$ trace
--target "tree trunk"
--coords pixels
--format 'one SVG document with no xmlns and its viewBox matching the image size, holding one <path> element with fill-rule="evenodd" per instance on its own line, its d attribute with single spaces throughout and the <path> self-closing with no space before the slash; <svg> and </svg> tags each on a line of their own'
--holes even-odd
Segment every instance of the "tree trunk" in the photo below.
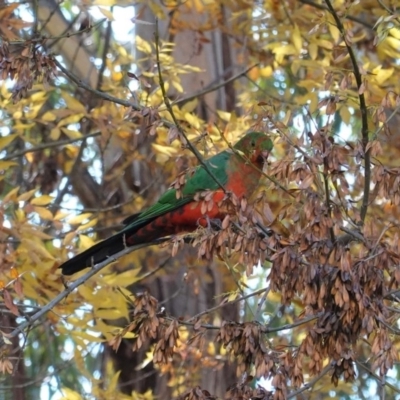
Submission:
<svg viewBox="0 0 400 400">
<path fill-rule="evenodd" d="M 173 41 L 175 45 L 174 57 L 177 62 L 202 68 L 203 72 L 183 75 L 181 81 L 185 94 L 171 93 L 169 95 L 176 98 L 192 95 L 228 79 L 239 70 L 237 66 L 237 52 L 228 36 L 219 30 L 211 30 L 202 37 L 196 30 L 188 28 L 200 25 L 201 16 L 195 10 L 190 8 L 190 1 L 180 5 L 179 10 L 171 11 L 166 19 L 160 20 L 159 33 L 161 40 Z M 188 285 L 176 296 L 182 286 L 181 276 L 185 269 L 185 255 L 182 251 L 173 260 L 173 266 L 165 265 L 165 269 L 172 268 L 174 280 L 169 276 L 158 278 L 146 286 L 152 295 L 162 302 L 168 315 L 177 316 L 192 316 L 216 305 L 215 299 L 232 288 L 224 287 L 220 265 L 214 262 L 208 265 L 198 266 L 201 281 L 197 295 L 193 294 L 192 288 Z M 158 370 L 154 370 L 151 363 L 139 371 L 134 370 L 145 359 L 145 352 L 132 353 L 130 342 L 125 340 L 117 352 L 108 349 L 108 354 L 113 360 L 115 367 L 122 370 L 120 377 L 120 387 L 127 394 L 135 390 L 142 392 L 152 388 L 155 395 L 163 399 L 171 399 L 171 389 L 166 385 L 168 377 L 159 375 Z M 216 110 L 234 111 L 237 97 L 232 82 L 200 97 L 197 112 L 202 118 L 211 122 L 216 122 Z M 226 390 L 235 380 L 235 366 L 226 364 L 219 369 L 200 367 L 200 378 L 192 386 L 199 385 L 213 394 L 223 397 Z M 154 25 L 137 24 L 135 33 L 147 41 L 154 41 Z M 232 306 L 223 310 L 223 319 L 237 320 L 238 310 Z M 147 7 L 145 13 L 141 12 L 141 19 L 147 22 L 155 22 L 154 17 Z M 222 8 L 219 14 L 228 22 L 228 12 Z M 187 26 L 187 29 L 176 31 L 173 26 L 182 25 Z M 189 249 L 185 250 L 192 253 L 192 259 L 196 258 L 195 249 Z M 153 178 L 149 175 L 147 180 L 142 181 L 143 187 Z"/>
</svg>

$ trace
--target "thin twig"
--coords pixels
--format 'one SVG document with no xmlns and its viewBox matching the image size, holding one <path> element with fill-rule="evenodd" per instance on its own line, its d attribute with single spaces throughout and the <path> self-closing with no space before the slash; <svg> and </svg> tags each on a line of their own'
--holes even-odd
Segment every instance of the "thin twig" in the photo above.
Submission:
<svg viewBox="0 0 400 400">
<path fill-rule="evenodd" d="M 373 25 L 370 24 L 366 21 L 360 18 L 350 15 L 347 14 L 344 18 L 360 24 L 371 30 L 373 30 Z M 325 6 L 321 4 L 319 4 L 309 0 L 299 0 L 301 3 L 309 5 L 317 9 L 323 10 L 327 10 L 329 9 Z"/>
<path fill-rule="evenodd" d="M 251 66 L 242 71 L 226 80 L 214 85 L 207 87 L 200 91 L 182 99 L 178 99 L 171 104 L 176 105 L 183 104 L 199 97 L 204 96 L 204 95 L 217 90 L 229 84 L 234 81 L 243 76 L 246 76 L 248 72 L 259 65 L 260 64 L 255 64 Z"/>
<path fill-rule="evenodd" d="M 218 305 L 214 307 L 208 309 L 195 315 L 185 322 L 190 322 L 199 318 L 207 314 L 209 314 L 222 308 L 226 306 L 235 304 L 239 302 L 262 293 L 266 291 L 269 291 L 269 287 L 265 288 L 263 288 L 249 294 L 240 297 L 234 300 L 224 303 Z"/>
<path fill-rule="evenodd" d="M 389 116 L 390 117 L 387 117 L 384 123 L 385 124 L 380 125 L 377 129 L 372 136 L 373 140 L 375 140 L 380 132 L 383 128 L 384 126 L 388 124 L 391 119 L 400 111 L 400 105 L 398 105 Z"/>
<path fill-rule="evenodd" d="M 356 365 L 360 367 L 373 377 L 379 382 L 381 382 L 381 378 L 370 369 L 362 363 L 356 360 L 355 361 Z M 397 388 L 393 385 L 386 381 L 384 384 L 395 392 L 400 394 L 400 389 Z"/>
<path fill-rule="evenodd" d="M 331 203 L 329 185 L 327 172 L 328 170 L 327 159 L 328 158 L 324 157 L 324 167 L 325 171 L 322 174 L 323 178 L 325 195 L 325 199 L 327 210 L 328 215 L 331 220 L 332 220 L 332 207 Z M 332 243 L 335 243 L 335 237 L 333 225 L 329 228 L 330 236 Z"/>
<path fill-rule="evenodd" d="M 305 384 L 303 387 L 288 394 L 287 399 L 291 398 L 296 397 L 303 392 L 309 389 L 310 389 L 320 380 L 332 369 L 332 365 L 327 365 L 321 372 L 321 373 Z"/>
<path fill-rule="evenodd" d="M 341 34 L 351 61 L 358 91 L 362 124 L 362 142 L 364 153 L 364 193 L 360 213 L 360 218 L 363 223 L 367 213 L 369 203 L 369 199 L 371 176 L 371 168 L 370 155 L 371 149 L 366 150 L 369 142 L 368 129 L 368 119 L 367 108 L 364 94 L 361 90 L 363 83 L 362 78 L 355 54 L 349 42 L 349 40 L 346 36 L 346 31 L 341 21 L 332 5 L 330 0 L 325 0 L 329 10 L 332 15 Z"/>
<path fill-rule="evenodd" d="M 109 49 L 112 32 L 112 22 L 108 20 L 105 36 L 103 51 L 102 58 L 102 63 L 99 72 L 98 77 L 98 81 L 96 87 L 97 90 L 101 90 L 102 83 L 104 75 L 104 72 L 106 68 L 106 64 L 107 54 Z"/>
<path fill-rule="evenodd" d="M 400 330 L 390 325 L 385 321 L 381 318 L 378 317 L 377 320 L 381 323 L 388 329 L 396 335 L 400 335 Z"/>
<path fill-rule="evenodd" d="M 84 139 L 80 146 L 78 154 L 75 159 L 71 171 L 66 178 L 66 182 L 61 190 L 59 190 L 56 197 L 49 207 L 50 211 L 54 211 L 58 209 L 65 195 L 68 192 L 72 176 L 76 174 L 82 162 L 83 153 L 86 147 L 87 141 L 88 140 Z M 48 227 L 51 227 L 51 222 L 49 220 Z"/>
<path fill-rule="evenodd" d="M 5 160 L 4 161 L 13 159 L 24 155 L 29 153 L 36 152 L 55 147 L 64 146 L 75 142 L 82 141 L 86 139 L 91 137 L 95 137 L 101 135 L 101 132 L 93 132 L 95 133 L 88 134 L 79 138 L 75 138 L 51 142 L 43 143 L 37 146 L 31 148 L 27 148 L 8 155 L 1 160 Z"/>
<path fill-rule="evenodd" d="M 268 286 L 262 296 L 258 303 L 255 315 L 255 320 L 261 323 L 263 322 L 260 320 L 262 308 L 262 306 L 264 303 L 265 302 L 270 290 L 270 287 Z"/>
<path fill-rule="evenodd" d="M 197 149 L 189 140 L 184 130 L 178 121 L 175 115 L 170 101 L 167 95 L 162 74 L 159 50 L 159 38 L 158 23 L 158 19 L 156 19 L 155 41 L 156 55 L 156 59 L 158 72 L 159 82 L 163 98 L 164 103 L 173 120 L 175 126 L 184 139 L 188 148 L 192 152 L 209 175 L 222 190 L 226 193 L 226 189 L 224 187 L 215 176 L 208 166 L 205 162 L 203 158 Z"/>
<path fill-rule="evenodd" d="M 399 17 L 398 19 L 397 14 L 398 15 L 395 10 L 391 10 L 388 6 L 386 6 L 382 0 L 378 0 L 378 2 L 388 13 L 389 14 L 392 16 L 396 16 L 396 17 L 397 18 L 393 18 L 398 22 L 400 22 Z"/>
<path fill-rule="evenodd" d="M 309 317 L 298 320 L 298 321 L 291 324 L 282 325 L 282 326 L 270 328 L 271 327 L 264 327 L 262 328 L 262 332 L 267 333 L 278 332 L 284 330 L 292 329 L 298 326 L 300 326 L 307 323 L 319 318 L 323 315 L 323 312 L 320 312 L 319 314 L 313 315 Z"/>
<path fill-rule="evenodd" d="M 100 90 L 93 89 L 92 87 L 81 80 L 65 68 L 57 59 L 53 58 L 53 60 L 57 67 L 72 81 L 78 86 L 90 92 L 99 97 L 111 102 L 139 111 L 142 109 L 138 106 L 129 101 L 120 99 L 116 97 L 110 95 Z"/>
<path fill-rule="evenodd" d="M 40 43 L 44 41 L 53 40 L 57 40 L 65 38 L 69 38 L 73 36 L 82 34 L 83 33 L 88 32 L 97 28 L 106 21 L 107 21 L 107 18 L 103 18 L 94 24 L 89 26 L 84 29 L 71 33 L 68 32 L 62 35 L 58 36 L 52 36 L 48 37 L 44 36 L 41 36 L 37 38 L 32 38 L 23 41 L 19 40 L 10 41 L 10 44 L 20 44 L 26 42 L 36 43 Z M 57 10 L 56 8 L 49 16 L 46 22 L 49 21 L 54 14 Z"/>
</svg>

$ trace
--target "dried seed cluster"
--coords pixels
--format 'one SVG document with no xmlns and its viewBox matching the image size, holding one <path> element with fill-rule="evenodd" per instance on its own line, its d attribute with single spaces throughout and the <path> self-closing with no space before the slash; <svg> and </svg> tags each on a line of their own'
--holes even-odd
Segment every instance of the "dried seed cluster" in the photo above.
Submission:
<svg viewBox="0 0 400 400">
<path fill-rule="evenodd" d="M 400 240 L 398 235 L 369 217 L 362 225 L 358 206 L 347 201 L 349 197 L 363 192 L 363 178 L 360 166 L 364 158 L 364 148 L 358 143 L 335 144 L 325 129 L 313 135 L 309 135 L 310 145 L 307 153 L 291 161 L 281 160 L 271 164 L 268 172 L 271 177 L 283 185 L 270 184 L 267 194 L 261 194 L 252 205 L 228 193 L 218 205 L 227 214 L 215 230 L 215 224 L 199 229 L 192 242 L 198 249 L 199 257 L 209 259 L 216 254 L 226 258 L 235 253 L 251 275 L 253 266 L 260 261 L 270 261 L 269 283 L 271 290 L 280 294 L 282 304 L 288 308 L 299 303 L 303 309 L 289 329 L 301 333 L 299 340 L 292 340 L 293 346 L 280 346 L 277 340 L 270 340 L 269 327 L 253 322 L 223 322 L 217 331 L 217 342 L 222 344 L 236 362 L 238 374 L 253 373 L 255 377 L 272 379 L 273 393 L 260 391 L 259 398 L 284 399 L 292 391 L 301 388 L 310 376 L 329 374 L 335 386 L 341 378 L 350 382 L 357 376 L 355 367 L 361 352 L 371 356 L 372 369 L 377 369 L 383 377 L 398 359 L 394 338 L 391 333 L 398 331 L 392 324 L 398 317 L 390 304 L 395 298 L 389 293 L 400 286 Z M 387 207 L 399 204 L 399 168 L 386 168 L 377 163 L 372 165 L 371 181 L 374 189 L 371 196 Z M 164 332 L 163 342 L 156 351 L 167 352 L 168 356 L 157 355 L 157 360 L 163 362 L 172 357 L 171 349 L 178 336 Z M 226 398 L 258 398 L 251 390 L 239 385 L 229 391 Z M 203 192 L 196 197 L 205 213 L 214 206 L 211 193 Z M 197 387 L 186 394 L 186 398 L 214 398 L 209 393 Z M 375 156 L 380 153 L 379 147 L 372 142 L 368 149 Z M 275 209 L 286 225 L 284 229 L 279 226 L 274 215 Z M 370 212 L 382 212 L 380 208 L 370 203 Z M 194 333 L 193 344 L 201 337 L 205 341 L 204 334 Z M 354 182 L 348 183 L 348 173 L 356 177 Z M 268 193 L 278 193 L 283 198 L 278 200 Z M 297 184 L 297 189 L 281 190 L 292 185 Z M 185 183 L 178 180 L 177 190 Z M 203 329 L 199 319 L 197 329 Z"/>
<path fill-rule="evenodd" d="M 15 103 L 27 95 L 28 91 L 32 88 L 34 82 L 39 81 L 46 83 L 55 77 L 56 73 L 56 67 L 54 62 L 51 57 L 41 52 L 37 46 L 28 41 L 21 44 L 14 44 L 10 45 L 5 41 L 0 42 L 0 78 L 3 79 L 9 78 L 16 81 L 12 93 L 12 98 Z"/>
</svg>

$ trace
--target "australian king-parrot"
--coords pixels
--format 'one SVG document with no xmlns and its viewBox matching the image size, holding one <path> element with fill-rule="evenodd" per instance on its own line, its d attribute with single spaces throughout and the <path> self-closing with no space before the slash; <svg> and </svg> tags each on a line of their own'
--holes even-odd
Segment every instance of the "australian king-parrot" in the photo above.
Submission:
<svg viewBox="0 0 400 400">
<path fill-rule="evenodd" d="M 272 141 L 266 134 L 259 132 L 251 132 L 246 135 L 233 146 L 234 151 L 227 149 L 206 160 L 205 163 L 216 179 L 225 189 L 225 193 L 203 166 L 197 167 L 193 174 L 186 174 L 186 181 L 178 194 L 176 188 L 171 188 L 162 195 L 157 202 L 141 213 L 130 216 L 124 220 L 125 227 L 119 232 L 105 240 L 98 243 L 67 261 L 60 266 L 64 275 L 70 275 L 103 261 L 127 247 L 145 243 L 149 243 L 157 239 L 180 233 L 186 233 L 195 231 L 201 225 L 206 227 L 210 220 L 222 220 L 228 211 L 220 207 L 226 193 L 231 192 L 239 198 L 245 197 L 249 198 L 258 185 L 264 162 L 272 149 Z M 212 200 L 207 207 L 202 206 L 202 202 L 195 195 L 205 191 L 212 193 Z"/>
</svg>

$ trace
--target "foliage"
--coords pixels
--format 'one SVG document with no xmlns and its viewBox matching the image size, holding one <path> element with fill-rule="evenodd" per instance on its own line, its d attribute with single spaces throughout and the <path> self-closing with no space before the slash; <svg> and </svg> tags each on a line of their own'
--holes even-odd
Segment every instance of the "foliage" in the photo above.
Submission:
<svg viewBox="0 0 400 400">
<path fill-rule="evenodd" d="M 312 398 L 334 394 L 338 398 L 363 398 L 376 393 L 381 397 L 398 395 L 399 309 L 400 262 L 399 239 L 400 170 L 398 164 L 400 20 L 396 1 L 318 1 L 210 2 L 193 0 L 184 2 L 138 2 L 131 28 L 136 28 L 133 55 L 129 45 L 112 37 L 116 6 L 125 2 L 97 1 L 88 12 L 86 2 L 68 2 L 55 8 L 46 19 L 40 19 L 41 10 L 6 1 L 0 10 L 1 123 L 0 128 L 0 287 L 2 300 L 0 368 L 5 389 L 30 397 L 37 386 L 69 399 L 90 398 L 148 399 L 161 398 L 202 399 L 287 399 L 306 393 Z M 181 172 L 235 142 L 247 129 L 266 130 L 275 141 L 274 154 L 266 168 L 259 192 L 251 199 L 240 199 L 234 203 L 235 213 L 222 221 L 220 229 L 201 229 L 185 237 L 172 238 L 163 244 L 131 252 L 115 261 L 110 259 L 66 283 L 57 268 L 63 261 L 119 228 L 122 218 L 150 206 Z M 202 57 L 216 43 L 214 34 L 222 37 L 219 57 L 232 57 L 218 82 L 202 81 L 214 72 Z M 97 67 L 84 73 L 75 66 L 84 65 L 83 54 L 71 63 L 62 47 L 52 54 L 58 40 L 76 41 Z M 68 23 L 60 36 L 51 35 L 52 17 L 63 13 Z M 128 370 L 137 373 L 134 391 L 125 375 Z M 223 377 L 224 387 L 212 387 L 210 376 Z M 160 374 L 163 379 L 149 385 L 145 378 Z M 131 364 L 124 364 L 123 353 L 136 356 Z M 190 54 L 184 51 L 185 41 L 193 43 Z M 32 23 L 23 22 L 27 13 L 33 14 Z M 107 356 L 109 348 L 118 351 L 114 357 Z M 149 18 L 149 14 L 159 17 L 158 24 Z"/>
</svg>

